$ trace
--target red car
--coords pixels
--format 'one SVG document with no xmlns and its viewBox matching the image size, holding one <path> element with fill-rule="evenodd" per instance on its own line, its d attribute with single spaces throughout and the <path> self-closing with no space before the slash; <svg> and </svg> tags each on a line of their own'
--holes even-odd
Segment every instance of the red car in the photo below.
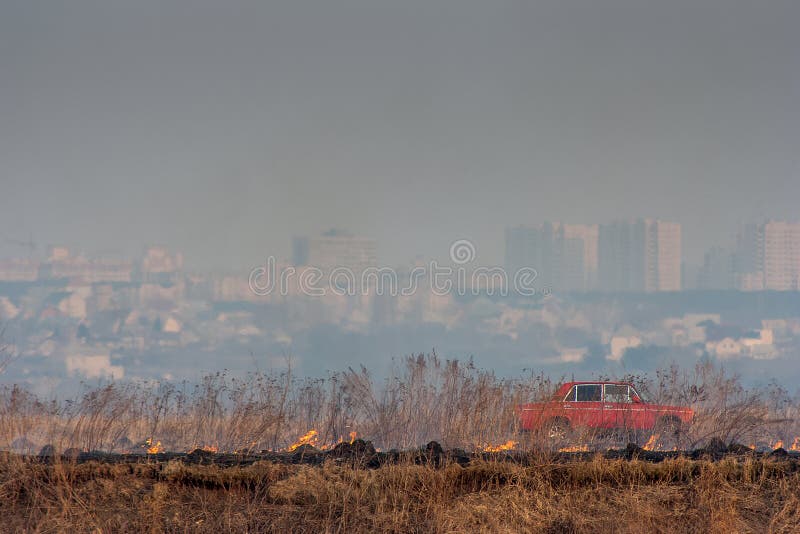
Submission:
<svg viewBox="0 0 800 534">
<path fill-rule="evenodd" d="M 517 407 L 521 429 L 527 431 L 543 431 L 551 438 L 565 438 L 578 429 L 601 429 L 630 431 L 645 430 L 676 434 L 692 422 L 693 410 L 687 407 L 661 405 L 645 402 L 637 392 L 632 384 L 624 382 L 595 382 L 569 382 L 562 385 L 549 401 L 525 404 Z"/>
</svg>

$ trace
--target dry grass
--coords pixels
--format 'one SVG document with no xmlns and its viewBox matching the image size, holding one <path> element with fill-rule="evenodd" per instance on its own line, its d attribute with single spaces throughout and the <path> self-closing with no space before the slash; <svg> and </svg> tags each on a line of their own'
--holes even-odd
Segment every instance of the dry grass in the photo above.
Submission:
<svg viewBox="0 0 800 534">
<path fill-rule="evenodd" d="M 254 373 L 242 379 L 219 373 L 205 377 L 198 385 L 168 383 L 116 383 L 90 388 L 77 398 L 65 400 L 42 399 L 16 386 L 0 387 L 0 448 L 35 453 L 46 443 L 61 451 L 68 449 L 126 451 L 148 439 L 161 443 L 166 450 L 182 451 L 201 446 L 213 446 L 221 450 L 276 450 L 284 448 L 311 429 L 318 430 L 318 445 L 336 443 L 354 432 L 383 448 L 411 448 L 435 439 L 447 447 L 474 448 L 509 440 L 516 423 L 514 408 L 518 403 L 547 397 L 554 387 L 547 378 L 533 375 L 513 380 L 496 378 L 493 373 L 455 361 L 443 361 L 434 355 L 410 357 L 400 362 L 389 379 L 375 380 L 366 369 L 349 370 L 321 379 L 296 378 L 290 372 Z"/>
<path fill-rule="evenodd" d="M 49 443 L 62 452 L 67 449 L 119 451 L 140 450 L 147 439 L 171 451 L 185 451 L 204 446 L 224 451 L 283 449 L 311 429 L 317 430 L 316 446 L 332 445 L 354 433 L 383 449 L 412 449 L 435 439 L 446 448 L 478 449 L 523 440 L 517 432 L 516 404 L 549 398 L 557 382 L 536 374 L 505 380 L 467 363 L 443 361 L 434 354 L 414 356 L 400 361 L 389 379 L 375 380 L 366 369 L 349 370 L 321 379 L 296 378 L 290 372 L 254 373 L 242 379 L 219 373 L 205 377 L 198 385 L 167 383 L 116 383 L 90 388 L 73 400 L 42 399 L 16 386 L 0 387 L 0 448 L 32 453 Z M 695 423 L 680 443 L 664 445 L 688 450 L 703 445 L 713 438 L 768 448 L 781 439 L 788 449 L 800 433 L 797 421 L 799 401 L 775 385 L 761 388 L 745 388 L 736 376 L 728 376 L 722 368 L 707 364 L 686 370 L 668 369 L 652 377 L 627 377 L 655 401 L 692 406 L 696 412 Z M 609 446 L 609 442 L 583 436 L 590 449 Z"/>
<path fill-rule="evenodd" d="M 560 464 L 543 455 L 529 465 L 473 461 L 467 468 L 454 464 L 437 467 L 406 462 L 368 470 L 339 465 L 330 459 L 324 466 L 282 465 L 262 461 L 246 467 L 184 465 L 180 462 L 119 464 L 42 462 L 7 453 L 0 457 L 0 531 L 38 532 L 107 532 L 130 531 L 171 532 L 474 532 L 796 532 L 800 519 L 800 468 L 796 459 L 731 458 L 718 462 L 680 458 L 657 463 L 604 459 Z M 403 359 L 388 380 L 376 380 L 364 369 L 350 370 L 321 379 L 298 379 L 289 372 L 259 373 L 238 380 L 221 373 L 208 376 L 199 385 L 114 383 L 89 389 L 73 400 L 42 399 L 14 385 L 0 388 L 0 449 L 35 454 L 47 443 L 57 450 L 141 451 L 146 439 L 174 452 L 212 446 L 221 451 L 283 449 L 311 429 L 317 429 L 317 447 L 337 442 L 354 432 L 381 448 L 413 449 L 435 439 L 447 448 L 480 449 L 519 438 L 522 445 L 543 448 L 517 435 L 515 405 L 550 397 L 556 383 L 538 374 L 510 380 L 459 362 L 442 361 L 434 354 Z M 746 388 L 721 368 L 706 364 L 687 370 L 669 369 L 652 377 L 628 377 L 657 401 L 691 405 L 697 411 L 696 423 L 685 437 L 685 446 L 701 446 L 712 438 L 768 446 L 780 438 L 788 448 L 799 434 L 796 418 L 800 402 L 778 387 Z M 607 443 L 599 440 L 581 446 L 600 449 Z"/>
<path fill-rule="evenodd" d="M 39 532 L 380 532 L 723 532 L 796 532 L 800 519 L 800 476 L 797 461 L 730 459 L 719 462 L 678 458 L 657 464 L 597 458 L 591 461 L 556 464 L 545 461 L 526 467 L 510 463 L 476 462 L 465 468 L 455 464 L 438 467 L 408 464 L 388 465 L 371 471 L 328 463 L 320 467 L 262 462 L 245 467 L 188 466 L 176 461 L 165 464 L 41 464 L 8 456 L 0 461 L 0 510 L 4 530 Z"/>
</svg>

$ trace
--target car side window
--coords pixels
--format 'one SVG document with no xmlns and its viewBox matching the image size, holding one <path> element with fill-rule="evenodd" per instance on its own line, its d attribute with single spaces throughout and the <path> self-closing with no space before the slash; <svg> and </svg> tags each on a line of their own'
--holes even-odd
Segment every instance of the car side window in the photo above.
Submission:
<svg viewBox="0 0 800 534">
<path fill-rule="evenodd" d="M 632 402 L 629 392 L 629 387 L 625 385 L 606 384 L 604 387 L 605 402 L 616 403 L 628 403 Z"/>
<path fill-rule="evenodd" d="M 602 386 L 598 384 L 588 384 L 586 385 L 580 385 L 576 386 L 576 402 L 601 402 Z"/>
<path fill-rule="evenodd" d="M 569 391 L 564 398 L 564 402 L 571 402 L 575 400 L 576 396 L 576 386 L 573 386 Z"/>
</svg>

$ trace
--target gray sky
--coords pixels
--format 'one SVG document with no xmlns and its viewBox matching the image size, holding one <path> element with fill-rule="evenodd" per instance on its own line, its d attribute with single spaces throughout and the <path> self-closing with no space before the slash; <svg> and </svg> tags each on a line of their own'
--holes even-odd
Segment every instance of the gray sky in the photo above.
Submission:
<svg viewBox="0 0 800 534">
<path fill-rule="evenodd" d="M 8 237 L 71 245 L 89 252 L 114 251 L 135 255 L 147 243 L 163 243 L 184 251 L 190 266 L 244 269 L 270 254 L 289 255 L 291 234 L 313 234 L 335 225 L 378 239 L 383 262 L 402 262 L 417 254 L 444 257 L 452 240 L 466 236 L 476 242 L 481 263 L 501 262 L 505 225 L 546 221 L 601 222 L 620 217 L 652 216 L 682 221 L 689 260 L 710 244 L 725 244 L 739 222 L 765 217 L 796 218 L 800 186 L 800 2 L 671 1 L 667 2 L 402 1 L 222 2 L 200 0 L 0 1 L 0 229 Z M 24 253 L 0 242 L 1 251 Z"/>
</svg>

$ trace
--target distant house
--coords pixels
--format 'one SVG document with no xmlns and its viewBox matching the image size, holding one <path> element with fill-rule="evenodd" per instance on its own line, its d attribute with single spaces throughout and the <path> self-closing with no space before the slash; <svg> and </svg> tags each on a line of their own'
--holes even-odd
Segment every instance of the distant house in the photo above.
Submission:
<svg viewBox="0 0 800 534">
<path fill-rule="evenodd" d="M 717 341 L 710 341 L 706 343 L 706 350 L 719 358 L 728 358 L 740 356 L 743 354 L 744 346 L 734 338 L 726 337 Z"/>
<path fill-rule="evenodd" d="M 750 336 L 744 335 L 736 338 L 728 336 L 720 340 L 710 341 L 706 343 L 706 350 L 710 353 L 715 355 L 719 358 L 745 357 L 751 357 L 757 359 L 769 359 L 774 358 L 777 354 L 773 340 L 773 332 L 769 329 L 760 329 L 757 336 Z"/>
</svg>

